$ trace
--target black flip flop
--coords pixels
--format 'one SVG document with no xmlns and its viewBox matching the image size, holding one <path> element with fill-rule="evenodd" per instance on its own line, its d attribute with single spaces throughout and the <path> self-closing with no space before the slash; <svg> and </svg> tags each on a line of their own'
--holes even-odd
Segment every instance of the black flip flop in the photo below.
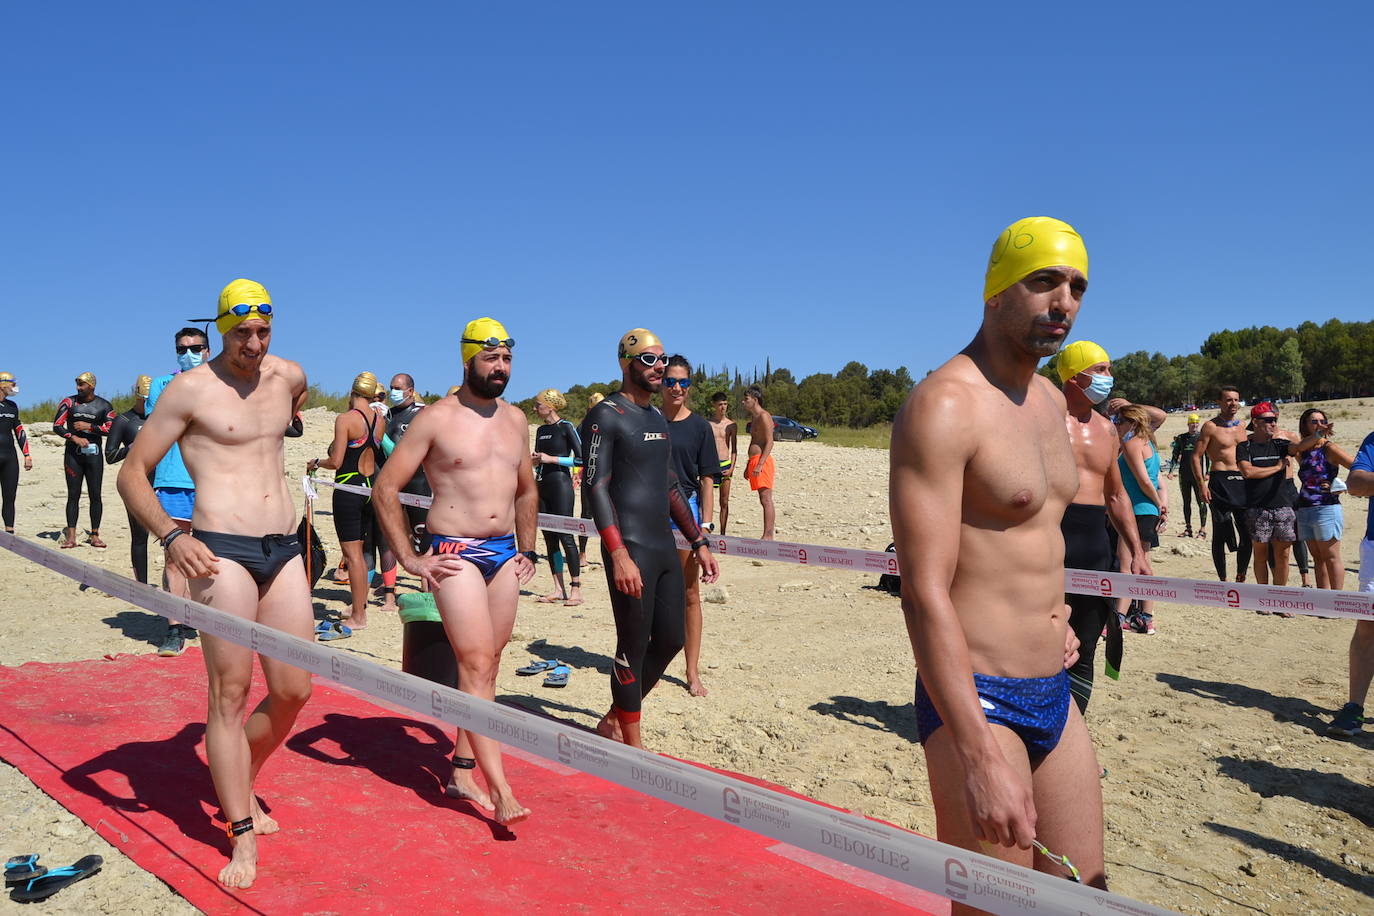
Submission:
<svg viewBox="0 0 1374 916">
<path fill-rule="evenodd" d="M 45 876 L 33 878 L 24 887 L 15 887 L 11 894 L 11 899 L 17 902 L 32 902 L 46 899 L 66 887 L 97 873 L 103 865 L 103 858 L 98 855 L 87 855 L 70 866 L 50 870 Z"/>
<path fill-rule="evenodd" d="M 40 854 L 29 854 L 12 857 L 6 862 L 4 878 L 7 886 L 18 884 L 43 876 L 49 872 L 47 868 L 36 864 Z"/>
</svg>

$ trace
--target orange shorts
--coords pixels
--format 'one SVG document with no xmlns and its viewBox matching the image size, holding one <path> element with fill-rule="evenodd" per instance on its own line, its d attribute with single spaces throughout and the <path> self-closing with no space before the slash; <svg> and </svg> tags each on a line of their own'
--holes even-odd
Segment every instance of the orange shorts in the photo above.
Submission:
<svg viewBox="0 0 1374 916">
<path fill-rule="evenodd" d="M 775 463 L 772 455 L 770 454 L 756 477 L 755 470 L 758 466 L 759 456 L 753 455 L 748 458 L 746 469 L 746 477 L 752 490 L 770 489 L 774 487 Z"/>
</svg>

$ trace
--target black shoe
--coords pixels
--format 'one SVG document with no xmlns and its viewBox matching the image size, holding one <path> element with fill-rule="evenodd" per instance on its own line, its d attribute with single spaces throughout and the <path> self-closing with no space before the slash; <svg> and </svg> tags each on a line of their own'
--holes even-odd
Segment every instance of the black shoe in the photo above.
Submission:
<svg viewBox="0 0 1374 916">
<path fill-rule="evenodd" d="M 179 626 L 173 625 L 158 648 L 157 653 L 160 657 L 175 657 L 183 653 L 185 648 L 185 639 Z"/>
</svg>

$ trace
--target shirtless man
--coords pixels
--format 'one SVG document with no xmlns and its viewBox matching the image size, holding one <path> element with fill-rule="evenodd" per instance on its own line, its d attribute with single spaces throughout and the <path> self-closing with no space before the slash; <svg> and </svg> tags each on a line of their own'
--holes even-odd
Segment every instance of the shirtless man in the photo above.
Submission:
<svg viewBox="0 0 1374 916">
<path fill-rule="evenodd" d="M 1065 419 L 1078 473 L 1078 489 L 1073 501 L 1066 509 L 1061 526 L 1065 548 L 1065 567 L 1109 572 L 1115 558 L 1107 528 L 1108 520 L 1125 544 L 1132 560 L 1129 571 L 1145 575 L 1142 548 L 1130 498 L 1123 485 L 1119 466 L 1120 440 L 1112 423 L 1093 408 L 1105 398 L 1113 385 L 1109 355 L 1092 341 L 1076 341 L 1062 349 L 1056 366 L 1068 408 Z M 1080 712 L 1084 714 L 1093 690 L 1095 649 L 1105 626 L 1107 674 L 1116 679 L 1122 660 L 1122 640 L 1113 599 L 1092 595 L 1065 594 L 1065 601 L 1071 608 L 1070 625 L 1080 643 L 1079 659 L 1069 671 L 1071 691 Z"/>
<path fill-rule="evenodd" d="M 299 364 L 268 354 L 273 314 L 268 292 L 255 282 L 239 278 L 221 291 L 216 324 L 224 339 L 220 356 L 171 380 L 139 434 L 118 477 L 118 490 L 130 512 L 152 533 L 160 535 L 166 558 L 188 581 L 191 598 L 226 613 L 312 640 L 313 612 L 296 530 L 296 514 L 284 475 L 284 433 L 307 396 L 307 380 Z M 206 751 L 212 778 L 227 824 L 233 853 L 218 878 L 227 887 L 246 888 L 254 882 L 258 855 L 256 835 L 275 833 L 279 825 L 261 811 L 253 784 L 265 760 L 285 739 L 312 690 L 309 672 L 266 656 L 259 656 L 269 693 L 243 721 L 252 678 L 253 652 L 240 645 L 203 633 L 203 650 L 209 680 Z M 176 442 L 198 492 L 190 532 L 180 527 L 160 504 L 149 478 L 158 462 Z"/>
<path fill-rule="evenodd" d="M 729 497 L 732 477 L 737 458 L 738 438 L 736 421 L 728 417 L 729 405 L 729 395 L 724 391 L 719 391 L 712 396 L 713 413 L 709 420 L 715 437 L 717 450 L 720 460 L 721 473 L 717 480 L 716 486 L 719 490 L 720 513 L 720 524 L 719 533 L 725 535 L 727 526 Z M 706 522 L 711 523 L 709 517 Z"/>
<path fill-rule="evenodd" d="M 373 502 L 385 536 L 404 568 L 422 579 L 434 595 L 458 663 L 460 690 L 493 701 L 500 658 L 513 630 L 520 585 L 534 576 L 538 496 L 529 457 L 527 421 L 523 412 L 500 398 L 511 376 L 513 341 L 500 323 L 487 316 L 467 323 L 461 341 L 465 379 L 459 391 L 418 411 L 374 484 Z M 532 813 L 517 801 L 504 773 L 499 742 L 475 732 L 459 730 L 455 741 L 454 770 L 446 792 L 493 812 L 497 822 L 510 826 Z M 422 467 L 434 495 L 427 522 L 432 549 L 423 556 L 415 554 L 406 515 L 397 496 Z M 472 769 L 480 765 L 488 789 L 478 787 Z"/>
<path fill-rule="evenodd" d="M 1062 876 L 1066 869 L 1036 849 L 1069 857 L 1090 886 L 1105 887 L 1102 804 L 1097 762 L 1082 716 L 1071 700 L 1066 666 L 1076 657 L 1063 598 L 1064 544 L 1059 525 L 1079 486 L 1073 448 L 1065 431 L 1066 398 L 1035 370 L 1039 360 L 1056 352 L 1068 335 L 1087 285 L 1087 256 L 1080 236 L 1066 223 L 1039 216 L 1008 226 L 993 247 L 985 283 L 983 324 L 970 345 L 916 386 L 896 419 L 891 440 L 890 512 L 902 575 L 902 605 L 919 673 L 916 690 L 917 723 L 925 753 L 940 840 Z M 952 913 L 971 913 L 971 907 L 955 902 Z M 934 431 L 961 430 L 958 436 L 936 435 Z"/>
<path fill-rule="evenodd" d="M 775 509 L 773 495 L 775 464 L 772 457 L 774 435 L 772 417 L 764 407 L 762 390 L 757 386 L 752 386 L 746 390 L 741 403 L 750 416 L 748 430 L 751 436 L 745 473 L 745 477 L 754 491 L 758 492 L 763 514 L 763 540 L 774 540 Z"/>
<path fill-rule="evenodd" d="M 1219 394 L 1220 409 L 1217 416 L 1203 424 L 1191 460 L 1194 480 L 1198 482 L 1201 499 L 1211 507 L 1213 519 L 1211 547 L 1214 565 L 1220 581 L 1227 581 L 1226 551 L 1235 550 L 1237 558 L 1235 581 L 1244 583 L 1253 547 L 1244 520 L 1246 501 L 1244 478 L 1236 459 L 1236 446 L 1247 439 L 1247 433 L 1238 414 L 1242 401 L 1238 388 L 1228 385 L 1221 388 Z M 1210 472 L 1204 476 L 1202 469 L 1203 455 L 1210 461 Z"/>
</svg>

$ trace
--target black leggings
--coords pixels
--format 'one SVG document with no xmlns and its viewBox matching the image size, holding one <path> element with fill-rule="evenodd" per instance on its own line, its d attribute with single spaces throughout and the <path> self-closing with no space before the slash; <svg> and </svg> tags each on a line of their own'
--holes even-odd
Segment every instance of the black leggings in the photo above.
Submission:
<svg viewBox="0 0 1374 916">
<path fill-rule="evenodd" d="M 541 512 L 568 517 L 573 515 L 574 501 L 571 477 L 565 473 L 551 472 L 546 468 L 537 486 L 540 499 L 539 508 Z M 550 564 L 555 572 L 561 572 L 561 563 L 555 561 L 561 546 L 562 554 L 566 557 L 571 581 L 577 581 L 580 574 L 579 555 L 575 537 L 572 533 L 544 530 L 543 535 Z"/>
<path fill-rule="evenodd" d="M 78 447 L 68 444 L 64 454 L 64 467 L 67 485 L 66 520 L 67 529 L 77 528 L 82 484 L 85 480 L 90 509 L 90 526 L 92 530 L 99 530 L 103 514 L 102 488 L 104 460 L 101 454 L 89 455 L 81 454 Z"/>
<path fill-rule="evenodd" d="M 127 512 L 131 541 L 130 552 L 131 560 L 136 580 L 144 584 L 148 584 L 148 572 L 147 545 L 148 531 L 138 521 L 132 512 Z"/>
<path fill-rule="evenodd" d="M 1227 569 L 1226 555 L 1229 549 L 1235 549 L 1237 577 L 1244 576 L 1248 572 L 1252 551 L 1252 544 L 1243 516 L 1243 509 L 1234 509 L 1217 505 L 1214 500 L 1213 505 L 1213 528 L 1211 542 L 1213 563 L 1219 578 L 1225 582 Z"/>
<path fill-rule="evenodd" d="M 1199 516 L 1199 527 L 1205 528 L 1207 524 L 1208 512 L 1207 503 L 1202 500 L 1198 483 L 1189 475 L 1180 474 L 1179 478 L 1186 529 L 1191 531 L 1192 525 L 1192 503 L 1195 496 L 1197 500 Z"/>
<path fill-rule="evenodd" d="M 611 691 L 614 704 L 622 719 L 638 720 L 643 698 L 649 693 L 685 643 L 685 589 L 682 566 L 674 545 L 670 541 L 665 548 L 649 549 L 627 544 L 631 557 L 638 567 L 643 583 L 641 598 L 635 598 L 616 590 L 610 554 L 602 550 L 616 629 L 616 654 L 611 673 Z"/>
<path fill-rule="evenodd" d="M 16 497 L 19 475 L 19 458 L 17 450 L 12 447 L 6 449 L 0 446 L 0 501 L 2 508 L 3 526 L 7 529 L 12 529 L 15 523 L 16 505 Z"/>
</svg>

